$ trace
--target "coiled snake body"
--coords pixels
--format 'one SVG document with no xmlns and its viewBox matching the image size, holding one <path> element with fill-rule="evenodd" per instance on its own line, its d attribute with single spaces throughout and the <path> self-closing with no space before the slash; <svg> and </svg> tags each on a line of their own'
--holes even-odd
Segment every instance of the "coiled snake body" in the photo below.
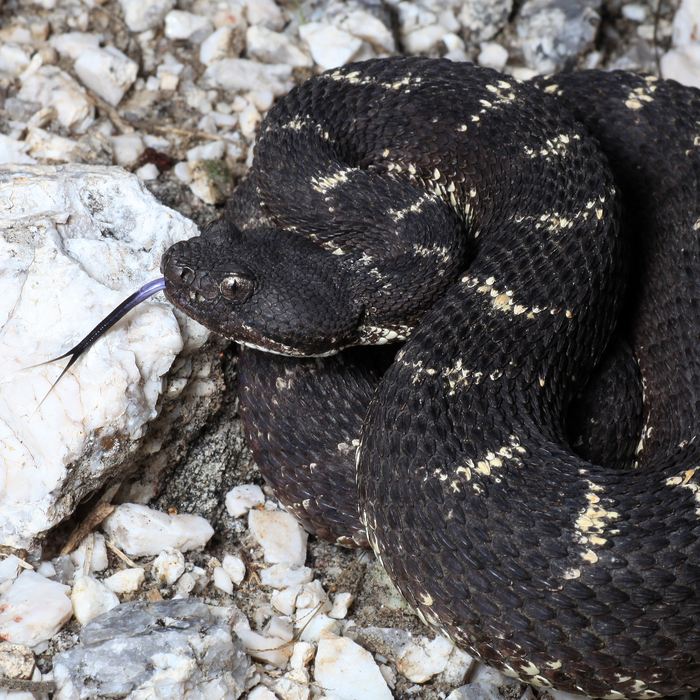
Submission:
<svg viewBox="0 0 700 700">
<path fill-rule="evenodd" d="M 309 80 L 275 106 L 260 129 L 252 173 L 230 201 L 226 215 L 196 239 L 172 247 L 163 261 L 167 297 L 205 325 L 250 347 L 321 358 L 351 345 L 408 339 L 375 391 L 357 443 L 352 443 L 372 391 L 367 376 L 344 358 L 292 360 L 246 350 L 241 357 L 243 408 L 256 457 L 296 513 L 322 535 L 360 542 L 365 534 L 398 588 L 426 622 L 492 666 L 532 683 L 607 698 L 647 698 L 700 688 L 700 481 L 699 252 L 700 94 L 673 83 L 618 72 L 557 75 L 529 86 L 495 72 L 445 61 L 395 58 L 347 66 Z M 631 343 L 637 363 L 613 347 L 581 436 L 575 440 L 566 421 L 568 403 L 599 366 L 615 326 Z M 325 451 L 314 442 L 316 429 L 351 466 L 357 454 L 357 474 L 321 476 Z M 327 382 L 346 382 L 339 409 L 331 409 Z M 291 405 L 309 426 L 290 436 Z M 636 372 L 641 376 L 643 410 L 634 389 Z M 620 389 L 610 380 L 618 374 L 633 378 Z M 622 418 L 621 428 L 604 428 L 607 418 Z"/>
</svg>

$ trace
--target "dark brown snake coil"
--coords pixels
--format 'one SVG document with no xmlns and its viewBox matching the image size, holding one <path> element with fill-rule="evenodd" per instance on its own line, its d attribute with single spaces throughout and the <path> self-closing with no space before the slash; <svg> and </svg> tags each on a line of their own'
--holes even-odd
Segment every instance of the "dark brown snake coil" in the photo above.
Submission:
<svg viewBox="0 0 700 700">
<path fill-rule="evenodd" d="M 567 73 L 525 84 L 495 72 L 445 61 L 395 58 L 347 66 L 309 80 L 277 104 L 260 129 L 252 173 L 230 202 L 225 217 L 207 228 L 201 237 L 172 247 L 162 263 L 169 299 L 214 330 L 245 345 L 295 355 L 328 356 L 347 346 L 408 338 L 374 393 L 356 443 L 372 382 L 346 356 L 299 360 L 244 350 L 241 355 L 242 409 L 257 460 L 295 513 L 322 535 L 348 542 L 367 538 L 396 585 L 424 621 L 491 666 L 538 685 L 615 700 L 675 694 L 700 687 L 700 352 L 700 205 L 700 93 L 674 83 L 620 72 Z M 346 471 L 325 476 L 325 455 L 339 453 Z M 336 409 L 327 382 L 348 380 Z M 568 407 L 594 373 L 575 410 Z M 574 428 L 567 417 L 579 411 L 583 425 Z M 351 467 L 357 452 L 357 487 Z"/>
</svg>

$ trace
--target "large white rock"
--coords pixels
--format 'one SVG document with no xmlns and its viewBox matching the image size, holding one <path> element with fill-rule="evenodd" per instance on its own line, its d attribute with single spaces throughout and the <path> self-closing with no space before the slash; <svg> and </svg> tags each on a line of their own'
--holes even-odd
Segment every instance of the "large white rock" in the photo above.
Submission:
<svg viewBox="0 0 700 700">
<path fill-rule="evenodd" d="M 16 166 L 0 166 L 0 258 L 4 261 L 0 274 L 0 534 L 0 544 L 20 548 L 30 548 L 35 537 L 59 522 L 88 494 L 100 486 L 137 447 L 148 422 L 156 416 L 164 377 L 184 344 L 191 350 L 200 346 L 208 335 L 199 325 L 183 316 L 181 329 L 169 304 L 149 300 L 99 340 L 47 396 L 64 363 L 31 367 L 64 353 L 135 289 L 159 276 L 160 257 L 171 244 L 197 234 L 195 224 L 155 201 L 136 176 L 120 169 L 97 166 Z"/>
<path fill-rule="evenodd" d="M 319 642 L 315 666 L 315 681 L 327 693 L 341 700 L 392 700 L 392 694 L 371 654 L 353 641 L 324 631 Z"/>
<path fill-rule="evenodd" d="M 183 552 L 204 546 L 213 535 L 214 530 L 205 519 L 199 516 L 186 514 L 170 515 L 139 504 L 130 503 L 116 507 L 114 512 L 104 521 L 103 528 L 115 545 L 130 556 L 150 556 L 158 554 L 168 547 Z"/>
<path fill-rule="evenodd" d="M 69 587 L 48 579 L 33 571 L 25 570 L 14 583 L 0 598 L 0 637 L 5 641 L 15 644 L 20 644 L 32 647 L 54 636 L 71 617 L 72 607 L 69 597 L 71 591 Z"/>
</svg>

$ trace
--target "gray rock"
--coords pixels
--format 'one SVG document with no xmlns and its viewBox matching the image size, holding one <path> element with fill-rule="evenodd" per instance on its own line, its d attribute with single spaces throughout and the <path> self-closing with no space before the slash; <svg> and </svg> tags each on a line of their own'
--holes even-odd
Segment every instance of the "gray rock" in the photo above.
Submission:
<svg viewBox="0 0 700 700">
<path fill-rule="evenodd" d="M 488 683 L 482 682 L 477 682 L 464 685 L 455 690 L 448 696 L 447 700 L 503 700 L 499 692 L 497 687 Z"/>
<path fill-rule="evenodd" d="M 493 38 L 507 23 L 513 5 L 512 0 L 465 0 L 461 7 L 458 17 L 460 23 L 467 33 L 470 41 L 476 44 Z"/>
<path fill-rule="evenodd" d="M 58 691 L 55 700 L 83 700 L 89 698 L 125 698 L 133 700 L 147 696 L 157 688 L 168 684 L 167 697 L 231 698 L 235 700 L 243 693 L 250 660 L 231 635 L 230 628 L 212 615 L 206 605 L 192 600 L 166 600 L 153 603 L 139 601 L 123 604 L 92 620 L 83 627 L 80 636 L 82 646 L 54 656 L 54 675 Z"/>
<path fill-rule="evenodd" d="M 522 44 L 522 50 L 528 65 L 540 73 L 548 73 L 565 68 L 568 61 L 573 61 L 579 54 L 592 46 L 600 21 L 600 16 L 597 11 L 600 7 L 600 0 L 527 0 L 521 8 L 517 22 L 517 32 Z"/>
</svg>

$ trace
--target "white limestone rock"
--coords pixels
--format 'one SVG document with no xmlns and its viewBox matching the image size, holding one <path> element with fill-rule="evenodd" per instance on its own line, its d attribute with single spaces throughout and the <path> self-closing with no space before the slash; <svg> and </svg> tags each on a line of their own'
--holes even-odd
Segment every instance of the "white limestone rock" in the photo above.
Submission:
<svg viewBox="0 0 700 700">
<path fill-rule="evenodd" d="M 265 501 L 265 496 L 260 486 L 253 484 L 244 484 L 235 487 L 229 491 L 226 495 L 225 503 L 227 511 L 232 517 L 240 517 L 246 514 L 250 509 L 259 505 L 263 505 Z"/>
<path fill-rule="evenodd" d="M 165 32 L 166 37 L 172 40 L 189 40 L 195 43 L 200 43 L 213 32 L 213 27 L 209 18 L 204 16 L 180 10 L 171 10 L 165 17 Z"/>
<path fill-rule="evenodd" d="M 487 41 L 495 36 L 507 23 L 513 4 L 512 0 L 463 0 L 458 16 L 459 22 L 465 30 L 470 40 L 476 42 Z"/>
<path fill-rule="evenodd" d="M 7 642 L 33 647 L 40 643 L 53 637 L 71 617 L 73 610 L 69 596 L 71 592 L 69 587 L 46 578 L 31 570 L 25 570 L 15 581 L 11 587 L 0 597 L 0 637 Z"/>
<path fill-rule="evenodd" d="M 88 98 L 84 89 L 69 75 L 55 66 L 43 66 L 27 77 L 18 93 L 18 98 L 24 100 L 41 104 L 43 109 L 50 107 L 55 110 L 56 118 L 62 126 L 74 133 L 84 133 L 94 120 L 94 107 Z"/>
<path fill-rule="evenodd" d="M 134 163 L 144 151 L 146 147 L 141 136 L 137 133 L 127 133 L 112 136 L 110 138 L 112 145 L 114 162 L 118 165 L 128 165 Z"/>
<path fill-rule="evenodd" d="M 328 694 L 341 700 L 392 700 L 393 696 L 371 654 L 353 641 L 326 632 L 321 635 L 315 660 L 315 681 Z"/>
<path fill-rule="evenodd" d="M 117 594 L 132 593 L 138 590 L 145 580 L 145 570 L 139 566 L 135 568 L 128 568 L 117 572 L 103 581 L 104 585 L 110 590 Z"/>
<path fill-rule="evenodd" d="M 213 529 L 205 519 L 199 516 L 186 514 L 172 515 L 157 511 L 140 504 L 129 503 L 116 507 L 114 512 L 103 522 L 102 526 L 113 544 L 130 556 L 150 556 L 158 554 L 166 548 L 170 548 L 184 552 L 203 547 L 214 534 Z"/>
<path fill-rule="evenodd" d="M 447 698 L 447 700 L 500 700 L 502 697 L 498 691 L 497 687 L 485 682 L 474 682 L 462 686 L 454 690 Z"/>
<path fill-rule="evenodd" d="M 507 49 L 501 45 L 495 42 L 483 42 L 480 47 L 480 51 L 477 60 L 479 66 L 483 67 L 492 68 L 499 71 L 503 71 L 508 60 L 509 56 Z"/>
<path fill-rule="evenodd" d="M 90 557 L 90 565 L 88 573 L 98 572 L 107 568 L 108 564 L 107 553 L 104 536 L 100 533 L 94 533 L 93 538 L 92 549 Z M 69 555 L 72 562 L 76 568 L 82 572 L 85 562 L 85 558 L 88 545 L 85 539 L 78 548 Z"/>
<path fill-rule="evenodd" d="M 119 605 L 119 598 L 105 584 L 89 576 L 80 576 L 72 588 L 71 598 L 74 614 L 79 623 L 84 624 L 96 617 Z"/>
<path fill-rule="evenodd" d="M 523 53 L 528 66 L 543 74 L 562 69 L 567 59 L 576 56 L 593 45 L 601 17 L 596 10 L 600 4 L 597 0 L 572 0 L 563 5 L 557 0 L 526 0 L 519 12 L 517 23 L 517 33 L 521 41 Z"/>
<path fill-rule="evenodd" d="M 348 592 L 340 592 L 334 596 L 332 609 L 329 611 L 328 616 L 333 619 L 343 619 L 346 617 L 348 610 L 354 599 L 353 594 Z"/>
<path fill-rule="evenodd" d="M 152 574 L 160 586 L 169 586 L 176 582 L 185 571 L 185 560 L 183 554 L 178 550 L 171 547 L 166 547 L 156 558 L 152 563 Z"/>
<path fill-rule="evenodd" d="M 263 64 L 246 59 L 229 58 L 214 62 L 206 70 L 201 81 L 205 88 L 219 88 L 232 91 L 269 90 L 278 98 L 291 90 L 293 84 L 291 80 L 292 66 L 281 64 Z"/>
<path fill-rule="evenodd" d="M 299 27 L 299 35 L 309 48 L 313 59 L 322 69 L 326 70 L 342 66 L 352 61 L 363 45 L 362 40 L 335 26 L 321 22 L 308 22 Z"/>
<path fill-rule="evenodd" d="M 123 12 L 123 18 L 129 29 L 135 32 L 141 32 L 151 29 L 159 28 L 163 23 L 166 13 L 175 6 L 177 0 L 120 0 Z"/>
<path fill-rule="evenodd" d="M 370 44 L 374 47 L 383 49 L 387 54 L 394 54 L 396 50 L 395 40 L 390 28 L 385 25 L 380 19 L 365 10 L 358 8 L 353 8 L 348 11 L 338 23 L 339 28 L 358 38 L 362 39 Z"/>
<path fill-rule="evenodd" d="M 0 75 L 13 77 L 17 77 L 29 67 L 31 59 L 31 54 L 29 48 L 19 44 L 7 42 L 0 42 Z"/>
<path fill-rule="evenodd" d="M 371 649 L 394 662 L 398 671 L 414 683 L 425 683 L 433 677 L 448 671 L 453 683 L 461 683 L 474 660 L 469 655 L 453 646 L 451 642 L 440 636 L 432 640 L 424 637 L 416 642 L 410 633 L 404 630 L 389 628 L 369 627 L 361 631 L 361 638 Z"/>
<path fill-rule="evenodd" d="M 74 61 L 78 59 L 82 53 L 88 48 L 98 48 L 103 39 L 101 34 L 84 33 L 75 31 L 63 33 L 52 36 L 49 42 L 52 47 L 56 49 L 61 56 L 66 56 Z"/>
<path fill-rule="evenodd" d="M 15 164 L 34 164 L 38 161 L 34 158 L 27 154 L 31 146 L 25 141 L 21 141 L 4 134 L 0 134 L 0 164 L 12 163 Z"/>
<path fill-rule="evenodd" d="M 673 79 L 683 84 L 694 87 L 700 87 L 700 0 L 682 0 L 680 5 L 674 17 L 673 27 L 672 48 L 662 56 L 660 64 L 662 78 Z"/>
<path fill-rule="evenodd" d="M 4 458 L 0 468 L 0 544 L 29 549 L 35 538 L 72 512 L 76 505 L 115 472 L 115 468 L 136 453 L 148 422 L 158 414 L 157 403 L 164 387 L 163 378 L 184 345 L 191 351 L 201 346 L 209 334 L 184 316 L 180 327 L 169 304 L 147 301 L 96 343 L 47 396 L 64 363 L 31 367 L 61 354 L 77 342 L 129 294 L 159 275 L 160 258 L 169 245 L 197 234 L 196 225 L 156 201 L 137 177 L 120 169 L 97 166 L 12 166 L 0 167 L 0 257 L 6 262 L 0 274 L 0 451 Z"/>
<path fill-rule="evenodd" d="M 74 65 L 75 71 L 82 83 L 113 106 L 117 105 L 136 79 L 138 71 L 138 64 L 113 46 L 109 46 L 103 49 L 99 48 L 89 48 L 84 51 Z"/>
<path fill-rule="evenodd" d="M 284 17 L 280 7 L 272 0 L 245 0 L 245 6 L 247 19 L 250 25 L 264 25 L 269 28 L 276 30 L 282 29 L 284 25 Z"/>
<path fill-rule="evenodd" d="M 295 67 L 311 67 L 313 63 L 312 59 L 293 43 L 290 37 L 283 33 L 276 32 L 259 25 L 254 25 L 249 27 L 246 33 L 246 53 L 248 57 L 268 64 L 285 64 Z"/>
<path fill-rule="evenodd" d="M 225 555 L 222 564 L 224 570 L 234 584 L 239 585 L 244 580 L 246 573 L 246 565 L 240 557 L 232 555 Z"/>
<path fill-rule="evenodd" d="M 672 79 L 690 87 L 700 88 L 700 44 L 687 44 L 689 45 L 671 49 L 663 55 L 660 62 L 661 74 L 664 79 Z"/>
<path fill-rule="evenodd" d="M 217 29 L 200 44 L 200 60 L 204 65 L 208 66 L 217 61 L 231 57 L 231 44 L 234 33 L 233 27 L 225 26 Z"/>
<path fill-rule="evenodd" d="M 301 565 L 285 563 L 279 563 L 269 567 L 260 571 L 260 578 L 263 585 L 279 589 L 311 582 L 313 579 L 313 572 L 310 568 Z"/>
<path fill-rule="evenodd" d="M 251 510 L 249 513 L 248 524 L 252 537 L 263 547 L 265 561 L 271 563 L 287 563 L 303 566 L 306 556 L 306 547 L 308 536 L 296 519 L 290 514 L 284 511 L 265 511 Z"/>
</svg>

